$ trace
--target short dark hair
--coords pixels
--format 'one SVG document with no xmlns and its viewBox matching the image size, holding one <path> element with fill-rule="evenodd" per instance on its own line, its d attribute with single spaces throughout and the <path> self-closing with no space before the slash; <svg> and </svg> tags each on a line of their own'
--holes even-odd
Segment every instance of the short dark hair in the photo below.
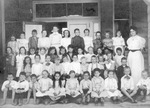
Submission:
<svg viewBox="0 0 150 108">
<path fill-rule="evenodd" d="M 23 75 L 24 76 L 26 77 L 26 73 L 22 71 L 19 76 Z"/>
<path fill-rule="evenodd" d="M 35 77 L 36 78 L 38 77 L 34 74 L 33 75 L 32 73 L 31 78 Z"/>
<path fill-rule="evenodd" d="M 90 77 L 90 75 L 89 71 L 85 71 L 84 73 L 83 71 L 83 75 L 88 74 Z"/>
<path fill-rule="evenodd" d="M 121 51 L 122 53 L 122 49 L 119 47 L 115 50 L 117 51 Z"/>
<path fill-rule="evenodd" d="M 33 32 L 37 33 L 37 31 L 38 30 L 34 29 L 32 30 L 32 34 Z"/>
<path fill-rule="evenodd" d="M 132 27 L 131 25 L 130 30 L 132 29 L 137 32 L 137 27 L 133 26 Z"/>
<path fill-rule="evenodd" d="M 128 59 L 125 57 L 124 56 L 121 60 L 121 61 L 126 60 Z"/>
<path fill-rule="evenodd" d="M 69 73 L 69 74 L 74 73 L 75 75 L 75 71 L 73 70 L 72 69 Z"/>
<path fill-rule="evenodd" d="M 84 31 L 85 34 L 85 30 L 86 31 L 90 32 L 90 30 L 86 28 Z"/>
<path fill-rule="evenodd" d="M 33 57 L 36 58 L 38 56 L 41 60 L 41 56 L 38 54 L 37 54 Z"/>
<path fill-rule="evenodd" d="M 93 71 L 95 75 L 96 70 L 97 71 L 101 74 L 102 73 L 101 69 L 97 68 L 96 67 Z"/>
<path fill-rule="evenodd" d="M 102 34 L 100 33 L 102 32 L 98 31 L 97 30 L 96 35 L 99 33 Z"/>
<path fill-rule="evenodd" d="M 74 29 L 74 34 L 76 31 L 80 31 L 79 28 L 75 28 L 77 29 Z"/>
<path fill-rule="evenodd" d="M 12 75 L 13 77 L 13 74 L 12 73 L 8 73 L 8 75 L 6 76 Z"/>
</svg>

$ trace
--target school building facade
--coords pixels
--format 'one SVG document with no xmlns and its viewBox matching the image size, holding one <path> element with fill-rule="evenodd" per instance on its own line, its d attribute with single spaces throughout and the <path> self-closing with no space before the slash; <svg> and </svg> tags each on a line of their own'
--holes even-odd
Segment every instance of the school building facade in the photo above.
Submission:
<svg viewBox="0 0 150 108">
<path fill-rule="evenodd" d="M 30 33 L 26 27 L 30 27 L 35 26 L 40 29 L 40 27 L 47 29 L 50 33 L 53 25 L 57 25 L 61 29 L 68 28 L 71 32 L 72 36 L 74 28 L 78 27 L 82 31 L 86 28 L 89 28 L 91 32 L 91 36 L 95 39 L 94 35 L 96 31 L 100 30 L 102 33 L 102 38 L 104 37 L 103 33 L 107 30 L 111 31 L 113 37 L 115 36 L 115 32 L 118 28 L 122 31 L 124 39 L 127 40 L 129 37 L 129 28 L 132 24 L 138 28 L 138 34 L 146 39 L 146 50 L 143 52 L 145 60 L 145 68 L 149 70 L 150 64 L 150 9 L 150 0 L 0 0 L 0 56 L 5 55 L 6 44 L 10 38 L 11 35 L 15 35 L 18 39 L 20 31 L 24 31 L 29 32 L 25 35 L 30 38 Z M 82 32 L 81 34 L 82 37 Z"/>
</svg>

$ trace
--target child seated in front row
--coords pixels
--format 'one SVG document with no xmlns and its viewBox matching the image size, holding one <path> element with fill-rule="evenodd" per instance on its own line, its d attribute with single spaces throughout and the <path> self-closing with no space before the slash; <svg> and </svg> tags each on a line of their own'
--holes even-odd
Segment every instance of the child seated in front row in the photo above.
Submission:
<svg viewBox="0 0 150 108">
<path fill-rule="evenodd" d="M 17 83 L 15 90 L 15 105 L 17 105 L 22 106 L 23 104 L 23 99 L 26 98 L 27 94 L 27 92 L 29 89 L 29 83 L 26 79 L 26 73 L 25 72 L 21 72 L 19 76 L 19 81 Z"/>
<path fill-rule="evenodd" d="M 12 104 L 13 104 L 15 94 L 15 90 L 14 90 L 17 82 L 13 80 L 14 78 L 12 73 L 8 73 L 7 80 L 3 82 L 5 83 L 2 84 L 2 88 L 1 89 L 3 93 L 3 101 L 2 105 L 6 104 L 6 101 L 7 97 L 10 97 L 12 96 Z M 10 95 L 11 95 L 11 96 L 10 96 Z"/>
<path fill-rule="evenodd" d="M 143 71 L 141 77 L 142 75 L 142 77 L 137 84 L 137 93 L 138 97 L 140 95 L 142 95 L 141 101 L 144 102 L 146 101 L 146 96 L 150 91 L 150 77 L 149 79 L 147 71 Z"/>
<path fill-rule="evenodd" d="M 90 78 L 90 73 L 87 71 L 86 70 L 83 74 L 84 79 L 80 82 L 80 91 L 82 95 L 82 103 L 84 104 L 88 104 L 90 101 L 90 95 L 92 91 L 92 83 L 89 78 Z"/>
<path fill-rule="evenodd" d="M 31 94 L 33 94 L 34 104 L 36 104 L 36 93 L 39 86 L 39 84 L 37 80 L 37 76 L 34 74 L 32 74 L 31 77 L 31 81 L 29 83 L 29 89 L 27 97 L 27 100 L 26 104 L 28 104 L 31 96 Z"/>
<path fill-rule="evenodd" d="M 114 72 L 113 71 L 109 71 L 108 74 L 108 78 L 105 79 L 105 89 L 108 95 L 108 98 L 111 98 L 113 103 L 119 103 L 120 98 L 122 95 L 120 91 L 118 89 L 117 81 L 114 77 Z"/>
<path fill-rule="evenodd" d="M 53 100 L 49 103 L 51 104 L 60 103 L 64 103 L 65 95 L 65 90 L 64 85 L 65 85 L 61 79 L 61 73 L 59 72 L 55 72 L 53 80 L 53 85 L 51 89 L 50 88 L 49 93 L 50 99 Z"/>
<path fill-rule="evenodd" d="M 101 72 L 102 71 L 98 68 L 96 68 L 92 71 L 94 72 L 94 77 L 92 79 L 92 90 L 91 97 L 94 98 L 94 102 L 96 106 L 99 102 L 100 100 L 100 102 L 103 107 L 104 103 L 104 98 L 108 96 L 107 95 L 104 91 L 104 79 L 100 76 Z"/>
<path fill-rule="evenodd" d="M 36 98 L 36 104 L 43 103 L 46 105 L 49 103 L 49 91 L 52 87 L 53 83 L 51 79 L 47 76 L 49 76 L 49 74 L 47 70 L 43 70 L 42 73 L 42 77 L 43 78 L 39 79 L 38 84 L 39 82 L 39 89 L 37 91 L 36 96 L 37 100 Z"/>
<path fill-rule="evenodd" d="M 134 99 L 133 95 L 134 97 L 136 93 L 136 89 L 134 87 L 134 83 L 133 79 L 130 75 L 131 69 L 130 71 L 130 67 L 125 67 L 124 70 L 124 74 L 125 74 L 121 79 L 121 90 L 125 97 L 122 101 L 127 101 L 125 100 L 130 99 L 132 103 L 136 103 L 138 102 Z"/>
<path fill-rule="evenodd" d="M 70 75 L 70 79 L 67 79 L 66 86 L 66 98 L 65 103 L 71 102 L 79 104 L 80 103 L 79 100 L 81 96 L 79 90 L 79 83 L 77 79 L 76 77 L 75 79 L 75 71 L 71 70 L 69 74 Z"/>
</svg>

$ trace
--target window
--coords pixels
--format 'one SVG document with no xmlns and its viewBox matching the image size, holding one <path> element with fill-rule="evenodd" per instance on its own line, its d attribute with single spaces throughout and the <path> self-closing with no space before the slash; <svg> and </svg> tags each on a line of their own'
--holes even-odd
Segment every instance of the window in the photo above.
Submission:
<svg viewBox="0 0 150 108">
<path fill-rule="evenodd" d="M 58 3 L 52 2 L 41 2 L 35 1 L 33 4 L 34 7 L 32 8 L 34 9 L 33 12 L 34 18 L 54 18 L 59 17 L 57 18 L 64 17 L 76 16 L 85 17 L 98 17 L 100 12 L 99 13 L 98 5 L 99 7 L 98 3 L 100 2 L 96 1 L 98 2 L 86 2 L 84 3 L 80 1 L 78 4 L 78 2 L 76 3 L 72 3 L 68 2 L 70 3 L 56 2 Z"/>
</svg>

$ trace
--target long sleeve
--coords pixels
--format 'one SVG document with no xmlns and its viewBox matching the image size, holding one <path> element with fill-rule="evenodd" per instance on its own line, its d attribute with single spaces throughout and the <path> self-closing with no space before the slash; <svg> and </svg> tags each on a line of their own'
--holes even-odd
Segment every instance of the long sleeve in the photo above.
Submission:
<svg viewBox="0 0 150 108">
<path fill-rule="evenodd" d="M 132 78 L 131 79 L 131 88 L 129 89 L 134 90 L 134 82 Z"/>
<path fill-rule="evenodd" d="M 92 91 L 92 82 L 90 80 L 90 85 L 88 93 L 91 93 Z"/>
<path fill-rule="evenodd" d="M 76 90 L 79 91 L 80 89 L 79 83 L 77 79 L 76 81 L 76 88 L 77 86 Z"/>
<path fill-rule="evenodd" d="M 106 80 L 105 78 L 105 90 L 109 90 L 108 83 L 109 83 L 107 78 Z"/>
<path fill-rule="evenodd" d="M 92 79 L 92 87 L 93 91 L 96 91 L 95 82 L 93 77 Z"/>
<path fill-rule="evenodd" d="M 27 81 L 25 82 L 25 86 L 24 90 L 25 92 L 29 90 L 29 82 Z"/>
<path fill-rule="evenodd" d="M 83 87 L 82 89 L 83 85 L 82 87 L 83 83 L 83 79 L 80 83 L 80 92 L 83 93 Z"/>
<path fill-rule="evenodd" d="M 84 39 L 82 37 L 81 39 L 81 46 L 84 50 L 85 46 Z"/>
</svg>

